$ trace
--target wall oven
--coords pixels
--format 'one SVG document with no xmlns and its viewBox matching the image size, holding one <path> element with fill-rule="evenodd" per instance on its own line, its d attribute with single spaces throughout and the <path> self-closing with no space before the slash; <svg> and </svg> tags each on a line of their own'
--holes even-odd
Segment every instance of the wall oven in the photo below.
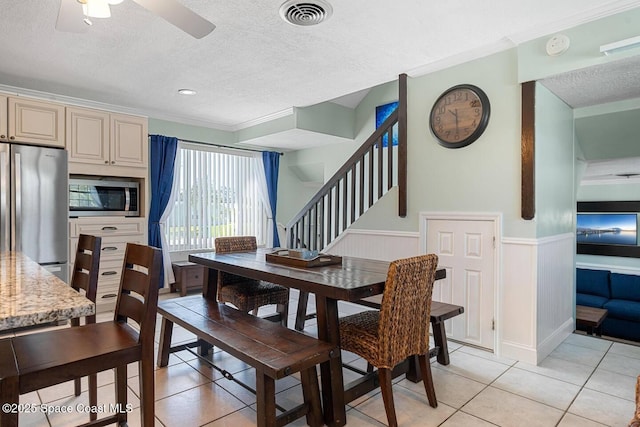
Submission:
<svg viewBox="0 0 640 427">
<path fill-rule="evenodd" d="M 139 182 L 131 180 L 119 180 L 111 178 L 76 178 L 72 176 L 69 180 L 69 217 L 94 216 L 140 216 L 140 193 Z"/>
</svg>

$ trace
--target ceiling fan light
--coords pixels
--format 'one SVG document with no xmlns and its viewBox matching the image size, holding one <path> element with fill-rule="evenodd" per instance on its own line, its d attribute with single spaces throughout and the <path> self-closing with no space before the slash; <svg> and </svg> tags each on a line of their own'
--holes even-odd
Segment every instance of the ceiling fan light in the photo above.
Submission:
<svg viewBox="0 0 640 427">
<path fill-rule="evenodd" d="M 84 15 L 93 18 L 108 18 L 111 16 L 110 11 L 109 4 L 107 0 L 87 0 L 82 6 Z"/>
</svg>

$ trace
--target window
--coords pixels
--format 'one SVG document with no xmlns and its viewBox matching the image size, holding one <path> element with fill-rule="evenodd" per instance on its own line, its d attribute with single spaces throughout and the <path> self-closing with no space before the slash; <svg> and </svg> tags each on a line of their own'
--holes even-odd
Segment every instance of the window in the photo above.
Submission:
<svg viewBox="0 0 640 427">
<path fill-rule="evenodd" d="M 180 142 L 176 156 L 176 165 L 174 175 L 174 206 L 167 220 L 166 235 L 170 251 L 178 251 L 214 248 L 214 238 L 222 236 L 255 235 L 259 245 L 264 244 L 267 227 L 267 214 L 256 178 L 258 169 L 256 162 L 262 160 L 247 153 L 213 147 L 197 146 Z"/>
</svg>

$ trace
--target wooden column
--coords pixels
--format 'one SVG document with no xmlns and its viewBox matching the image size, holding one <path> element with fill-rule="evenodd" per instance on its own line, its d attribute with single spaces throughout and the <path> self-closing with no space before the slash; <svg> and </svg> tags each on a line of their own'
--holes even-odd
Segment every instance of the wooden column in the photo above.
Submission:
<svg viewBox="0 0 640 427">
<path fill-rule="evenodd" d="M 521 143 L 521 217 L 526 220 L 532 220 L 535 215 L 535 82 L 531 81 L 523 83 L 521 88 L 522 92 Z"/>
<path fill-rule="evenodd" d="M 399 193 L 398 200 L 399 204 L 398 209 L 398 215 L 405 218 L 407 214 L 407 75 L 402 73 L 399 77 L 399 93 L 398 116 L 398 185 Z M 391 147 L 391 139 L 389 143 Z"/>
</svg>

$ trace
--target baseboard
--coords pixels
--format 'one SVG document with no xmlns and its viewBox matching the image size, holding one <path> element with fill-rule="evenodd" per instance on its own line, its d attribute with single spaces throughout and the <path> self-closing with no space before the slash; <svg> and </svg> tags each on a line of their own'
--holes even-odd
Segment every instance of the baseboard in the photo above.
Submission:
<svg viewBox="0 0 640 427">
<path fill-rule="evenodd" d="M 518 343 L 503 341 L 498 345 L 502 346 L 498 356 L 502 357 L 512 359 L 524 362 L 529 364 L 536 365 L 537 363 L 537 354 L 536 349 Z"/>
<path fill-rule="evenodd" d="M 543 360 L 569 336 L 572 334 L 575 328 L 575 320 L 571 318 L 565 321 L 562 326 L 558 329 L 546 339 L 539 344 L 537 350 L 537 364 Z"/>
<path fill-rule="evenodd" d="M 512 342 L 502 341 L 500 356 L 503 357 L 517 360 L 534 365 L 538 365 L 543 360 L 574 331 L 575 323 L 574 319 L 570 318 L 559 328 L 552 334 L 535 348 Z"/>
</svg>

